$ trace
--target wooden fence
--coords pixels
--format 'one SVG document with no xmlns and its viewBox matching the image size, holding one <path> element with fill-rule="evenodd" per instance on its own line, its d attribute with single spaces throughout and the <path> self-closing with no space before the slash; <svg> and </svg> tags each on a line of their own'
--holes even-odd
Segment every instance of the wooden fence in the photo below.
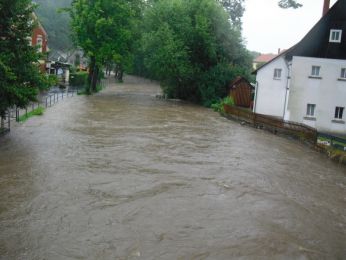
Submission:
<svg viewBox="0 0 346 260">
<path fill-rule="evenodd" d="M 316 129 L 303 124 L 298 123 L 289 121 L 286 121 L 276 117 L 270 116 L 254 113 L 248 110 L 234 106 L 224 105 L 224 110 L 226 114 L 238 120 L 241 120 L 258 127 L 264 128 L 272 131 L 275 133 L 281 133 L 296 137 L 302 139 L 311 143 L 316 144 L 318 134 Z"/>
</svg>

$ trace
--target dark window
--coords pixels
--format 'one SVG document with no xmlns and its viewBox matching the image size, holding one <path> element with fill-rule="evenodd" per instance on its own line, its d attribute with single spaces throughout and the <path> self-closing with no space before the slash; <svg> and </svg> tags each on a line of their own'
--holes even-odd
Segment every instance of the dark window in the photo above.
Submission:
<svg viewBox="0 0 346 260">
<path fill-rule="evenodd" d="M 307 111 L 306 115 L 309 116 L 314 116 L 315 114 L 315 109 L 316 105 L 314 104 L 307 104 Z"/>
<path fill-rule="evenodd" d="M 318 66 L 312 66 L 311 75 L 312 76 L 316 77 L 320 76 L 320 68 L 322 67 Z"/>
<path fill-rule="evenodd" d="M 346 68 L 342 68 L 341 71 L 341 72 L 340 78 L 344 78 L 342 79 L 346 78 Z"/>
<path fill-rule="evenodd" d="M 336 107 L 335 110 L 335 119 L 342 119 L 343 117 L 343 115 L 344 107 Z"/>
</svg>

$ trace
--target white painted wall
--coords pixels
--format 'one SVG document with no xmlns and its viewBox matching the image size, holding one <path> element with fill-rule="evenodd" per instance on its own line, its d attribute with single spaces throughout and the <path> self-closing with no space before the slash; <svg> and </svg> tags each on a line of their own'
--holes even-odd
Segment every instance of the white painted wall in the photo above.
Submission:
<svg viewBox="0 0 346 260">
<path fill-rule="evenodd" d="M 256 94 L 256 99 L 254 108 L 254 112 L 261 114 L 270 115 L 280 117 L 284 117 L 285 101 L 286 92 L 288 73 L 288 67 L 285 60 L 283 56 L 277 58 L 273 61 L 262 68 L 257 72 L 256 79 L 257 83 Z M 274 68 L 282 69 L 281 80 L 274 79 Z"/>
<path fill-rule="evenodd" d="M 325 59 L 304 57 L 293 57 L 292 64 L 292 69 L 290 87 L 290 94 L 288 104 L 288 108 L 289 120 L 306 124 L 316 128 L 321 132 L 340 134 L 346 135 L 346 81 L 342 81 L 338 80 L 340 76 L 341 68 L 346 68 L 346 60 Z M 307 103 L 316 104 L 316 108 L 315 115 L 313 120 L 306 120 Z M 335 108 L 336 106 L 345 107 L 343 118 L 339 123 L 333 122 L 334 118 Z M 321 79 L 308 78 L 311 73 L 312 66 L 321 66 L 320 74 Z"/>
</svg>

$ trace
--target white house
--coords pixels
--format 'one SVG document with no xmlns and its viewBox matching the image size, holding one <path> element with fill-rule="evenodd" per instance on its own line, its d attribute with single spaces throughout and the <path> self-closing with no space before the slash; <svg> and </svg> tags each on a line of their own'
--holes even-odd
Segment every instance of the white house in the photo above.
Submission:
<svg viewBox="0 0 346 260">
<path fill-rule="evenodd" d="M 274 116 L 312 126 L 321 132 L 346 135 L 346 64 L 346 0 L 339 0 L 321 19 L 299 43 L 281 54 L 257 70 L 254 109 L 256 113 Z"/>
</svg>

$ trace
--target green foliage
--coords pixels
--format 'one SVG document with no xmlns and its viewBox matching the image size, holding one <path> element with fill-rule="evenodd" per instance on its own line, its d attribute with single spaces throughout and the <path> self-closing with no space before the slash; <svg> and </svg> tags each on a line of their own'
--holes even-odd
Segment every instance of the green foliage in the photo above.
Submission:
<svg viewBox="0 0 346 260">
<path fill-rule="evenodd" d="M 42 75 L 42 79 L 43 83 L 39 88 L 41 90 L 46 90 L 53 86 L 57 86 L 59 82 L 58 77 L 55 75 Z"/>
<path fill-rule="evenodd" d="M 37 108 L 32 111 L 28 112 L 28 113 L 23 115 L 19 117 L 19 122 L 24 122 L 28 119 L 33 116 L 39 116 L 43 115 L 43 114 L 45 110 L 43 107 L 39 107 Z"/>
<path fill-rule="evenodd" d="M 72 19 L 71 24 L 72 26 L 74 39 L 77 45 L 81 47 L 90 59 L 90 70 L 89 81 L 92 91 L 96 91 L 96 83 L 102 66 L 110 60 L 125 67 L 130 64 L 132 59 L 131 50 L 134 34 L 135 23 L 135 18 L 139 13 L 138 5 L 139 1 L 135 0 L 130 1 L 126 0 L 120 0 L 116 1 L 110 0 L 93 0 L 89 1 L 81 0 L 73 0 L 70 13 Z"/>
<path fill-rule="evenodd" d="M 81 71 L 82 72 L 71 73 L 70 76 L 70 80 L 69 84 L 72 86 L 86 86 L 88 74 L 87 72 Z"/>
<path fill-rule="evenodd" d="M 39 88 L 44 87 L 44 81 L 42 75 L 39 71 L 38 64 L 39 55 L 35 49 L 28 44 L 28 38 L 31 36 L 33 28 L 36 24 L 31 22 L 33 17 L 31 15 L 34 8 L 30 0 L 11 1 L 8 0 L 4 1 L 0 1 L 0 87 L 0 115 L 3 115 L 6 109 L 15 105 L 19 107 L 23 108 L 31 101 L 35 100 Z"/>
<path fill-rule="evenodd" d="M 72 41 L 70 37 L 71 33 L 70 24 L 70 18 L 68 14 L 60 12 L 59 11 L 60 8 L 69 7 L 71 4 L 72 0 L 35 0 L 39 7 L 35 11 L 40 21 L 47 32 L 49 36 L 49 40 L 48 44 L 50 49 L 66 51 L 72 47 Z"/>
<path fill-rule="evenodd" d="M 244 0 L 217 0 L 225 9 L 229 15 L 233 25 L 239 28 L 241 27 L 241 19 L 243 16 L 245 10 L 244 5 Z"/>
<path fill-rule="evenodd" d="M 214 0 L 162 0 L 154 3 L 144 13 L 142 33 L 135 59 L 135 73 L 159 80 L 165 93 L 171 98 L 178 98 L 197 102 L 208 106 L 226 94 L 227 84 L 237 76 L 236 71 L 250 71 L 251 58 L 243 44 L 239 28 L 230 24 L 228 15 L 220 5 Z"/>
<path fill-rule="evenodd" d="M 290 8 L 296 9 L 302 7 L 302 4 L 301 4 L 294 0 L 280 0 L 278 3 L 278 4 L 280 7 L 285 9 Z"/>
<path fill-rule="evenodd" d="M 225 98 L 217 102 L 212 104 L 211 107 L 214 111 L 218 112 L 222 112 L 223 114 L 224 110 L 224 105 L 234 106 L 235 103 L 234 102 L 233 98 L 230 96 L 226 96 Z"/>
</svg>

